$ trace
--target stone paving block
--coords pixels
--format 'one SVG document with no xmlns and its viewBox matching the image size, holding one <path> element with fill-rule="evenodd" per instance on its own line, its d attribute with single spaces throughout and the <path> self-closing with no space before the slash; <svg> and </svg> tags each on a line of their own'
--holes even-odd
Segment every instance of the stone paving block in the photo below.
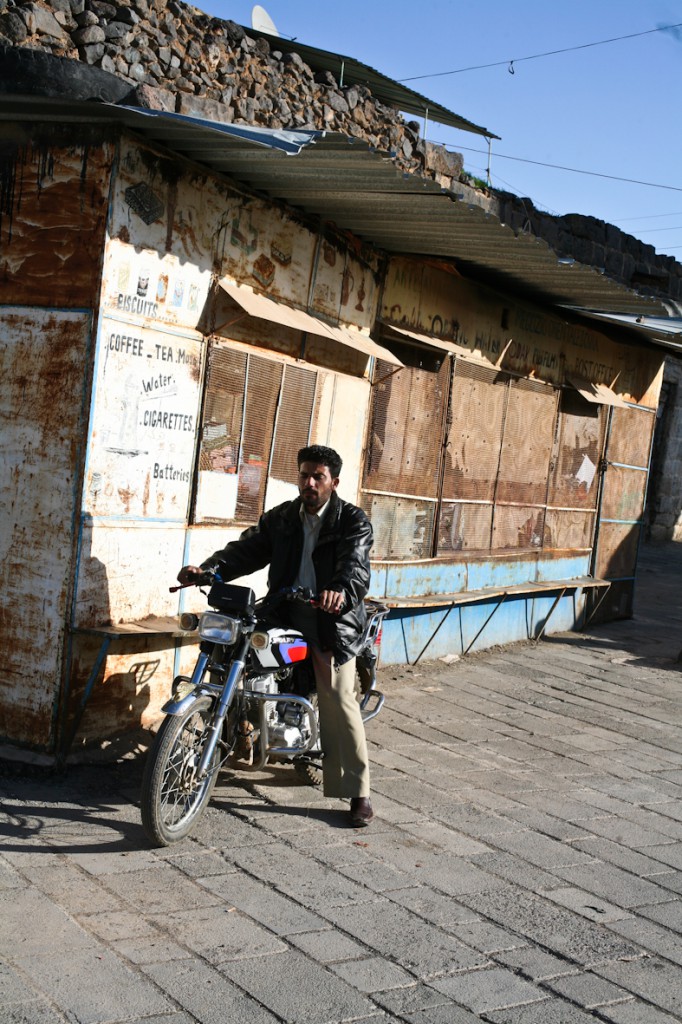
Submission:
<svg viewBox="0 0 682 1024">
<path fill-rule="evenodd" d="M 467 859 L 453 856 L 446 852 L 437 853 L 421 852 L 412 872 L 413 885 L 428 885 L 454 897 L 465 893 L 488 891 L 505 885 L 504 881 L 496 877 Z"/>
<path fill-rule="evenodd" d="M 614 865 L 639 877 L 648 877 L 662 874 L 667 872 L 667 865 L 657 859 L 651 847 L 644 852 L 639 852 L 621 844 L 602 837 L 589 836 L 571 843 L 593 859 Z M 655 881 L 660 885 L 660 878 Z"/>
<path fill-rule="evenodd" d="M 288 935 L 325 927 L 327 922 L 293 900 L 279 893 L 266 884 L 240 873 L 223 876 L 211 876 L 197 881 L 225 901 L 227 907 L 235 907 L 276 934 Z"/>
<path fill-rule="evenodd" d="M 557 995 L 561 996 L 582 1007 L 592 1009 L 611 1003 L 627 1001 L 632 1000 L 632 995 L 625 990 L 589 972 L 585 972 L 546 981 L 543 985 Z"/>
<path fill-rule="evenodd" d="M 549 838 L 555 839 L 561 842 L 574 842 L 579 839 L 590 835 L 588 822 L 581 822 L 577 823 L 562 819 L 559 815 L 555 817 L 532 808 L 518 810 L 514 815 L 514 820 L 527 829 L 531 829 Z"/>
<path fill-rule="evenodd" d="M 5 858 L 0 856 L 0 891 L 27 887 L 28 883 L 9 861 Z"/>
<path fill-rule="evenodd" d="M 333 972 L 361 991 L 369 994 L 390 989 L 405 987 L 414 984 L 414 978 L 399 966 L 382 957 L 368 957 L 368 958 L 333 964 L 329 967 Z"/>
<path fill-rule="evenodd" d="M 289 833 L 298 833 L 304 830 L 314 830 L 327 821 L 338 821 L 340 827 L 348 807 L 339 802 L 336 810 L 330 810 L 307 807 L 274 805 L 263 800 L 245 807 L 240 813 L 256 830 L 261 830 L 261 839 L 265 835 L 270 843 L 274 837 L 284 837 Z M 213 819 L 201 820 L 196 835 L 203 842 L 209 842 L 214 846 L 219 846 L 221 837 L 226 851 L 231 844 L 230 829 L 231 822 L 220 819 L 214 814 Z M 219 805 L 214 802 L 213 812 L 218 812 Z M 251 843 L 241 843 L 242 847 L 247 845 L 251 848 Z"/>
<path fill-rule="evenodd" d="M 671 900 L 670 902 L 662 903 L 647 907 L 643 906 L 638 907 L 638 913 L 650 920 L 658 923 L 668 929 L 682 935 L 682 901 L 678 900 Z"/>
<path fill-rule="evenodd" d="M 558 841 L 530 830 L 526 830 L 512 834 L 502 835 L 496 838 L 496 844 L 499 848 L 517 856 L 540 868 L 553 871 L 560 867 L 567 867 L 577 865 L 589 865 L 593 863 L 593 859 L 588 855 L 566 843 Z"/>
<path fill-rule="evenodd" d="M 409 1024 L 477 1024 L 482 1018 L 453 1003 L 439 1006 L 410 1013 L 400 1018 Z"/>
<path fill-rule="evenodd" d="M 320 963 L 325 964 L 331 964 L 346 960 L 355 960 L 367 955 L 367 948 L 356 942 L 337 930 L 328 927 L 324 930 L 288 935 L 289 944 L 296 947 Z"/>
<path fill-rule="evenodd" d="M 138 912 L 125 910 L 79 915 L 78 920 L 84 929 L 106 942 L 113 942 L 121 940 L 145 938 L 153 938 L 160 933 Z"/>
<path fill-rule="evenodd" d="M 468 969 L 481 966 L 488 961 L 485 955 L 461 943 L 452 936 L 425 922 L 396 904 L 383 900 L 370 905 L 330 908 L 324 914 L 333 923 L 375 951 L 394 960 L 417 977 L 424 978 L 447 970 Z"/>
<path fill-rule="evenodd" d="M 520 978 L 509 970 L 499 967 L 490 967 L 485 969 L 452 975 L 432 980 L 431 985 L 471 1011 L 479 1014 L 497 1009 L 546 1000 L 546 995 L 532 983 Z"/>
<path fill-rule="evenodd" d="M 40 994 L 28 980 L 13 967 L 8 964 L 0 963 L 0 1018 L 3 1008 L 11 1004 L 36 1000 Z"/>
<path fill-rule="evenodd" d="M 669 892 L 657 885 L 653 880 L 639 879 L 615 866 L 598 862 L 592 862 L 584 866 L 556 867 L 554 872 L 562 878 L 608 902 L 627 909 L 642 905 L 667 902 L 670 898 Z"/>
<path fill-rule="evenodd" d="M 471 858 L 472 862 L 494 876 L 506 882 L 515 884 L 521 887 L 537 891 L 542 889 L 554 887 L 561 882 L 557 876 L 530 863 L 521 857 L 506 852 L 494 852 L 485 854 Z"/>
<path fill-rule="evenodd" d="M 493 1011 L 486 1014 L 485 1020 L 490 1024 L 595 1024 L 595 1016 L 589 1011 L 583 1010 L 561 999 L 548 998 L 543 1002 L 537 1002 L 527 1006 L 522 1006 Z"/>
<path fill-rule="evenodd" d="M 644 846 L 640 846 L 642 854 L 649 858 L 657 863 L 660 871 L 663 871 L 667 866 L 682 872 L 682 843 L 672 842 L 663 844 L 647 844 Z"/>
<path fill-rule="evenodd" d="M 95 947 L 87 950 L 73 949 L 67 952 L 54 952 L 48 956 L 15 956 L 15 961 L 60 1011 L 79 1024 L 98 1024 L 173 1010 L 172 1003 L 148 981 L 128 968 L 109 949 Z"/>
<path fill-rule="evenodd" d="M 418 982 L 410 986 L 378 992 L 373 995 L 373 1001 L 388 1011 L 402 1018 L 409 1019 L 409 1015 L 413 1013 L 431 1011 L 438 1007 L 452 1009 L 454 1005 L 450 999 L 430 986 Z"/>
<path fill-rule="evenodd" d="M 165 928 L 175 941 L 213 964 L 244 957 L 261 957 L 268 954 L 281 953 L 287 948 L 280 940 L 237 910 L 225 903 L 219 906 L 208 908 L 197 908 L 169 913 L 151 920 L 160 928 Z"/>
<path fill-rule="evenodd" d="M 407 822 L 400 826 L 400 830 L 413 836 L 422 843 L 430 845 L 461 857 L 468 857 L 483 853 L 490 852 L 490 846 L 443 824 L 427 820 L 422 822 Z"/>
<path fill-rule="evenodd" d="M 454 925 L 449 931 L 467 945 L 489 955 L 497 954 L 501 951 L 515 948 L 524 944 L 525 940 L 519 936 L 488 922 L 475 922 L 464 924 Z"/>
<path fill-rule="evenodd" d="M 295 951 L 268 958 L 267 967 L 262 963 L 259 971 L 251 960 L 234 961 L 221 965 L 220 971 L 288 1024 L 321 1024 L 370 1015 L 376 1008 L 366 996 L 322 966 Z"/>
<path fill-rule="evenodd" d="M 418 884 L 418 880 L 415 876 L 419 870 L 406 871 L 397 869 L 385 863 L 375 860 L 370 861 L 369 857 L 364 863 L 352 865 L 339 865 L 336 870 L 342 875 L 359 883 L 376 893 L 382 893 L 391 889 L 408 888 Z"/>
<path fill-rule="evenodd" d="M 280 1024 L 280 1020 L 215 969 L 195 959 L 185 961 L 148 965 L 143 968 L 146 974 L 181 1007 L 202 1024 L 274 1024 Z M 254 973 L 255 980 L 260 974 Z"/>
<path fill-rule="evenodd" d="M 304 906 L 319 912 L 323 908 L 350 903 L 361 903 L 375 899 L 376 895 L 372 890 L 309 858 L 302 857 L 301 852 L 279 843 L 276 850 L 243 851 L 235 857 L 235 862 L 251 874 L 269 883 Z"/>
<path fill-rule="evenodd" d="M 533 981 L 543 981 L 549 979 L 577 973 L 579 969 L 572 963 L 548 953 L 534 945 L 527 945 L 516 949 L 499 951 L 495 955 L 496 961 L 512 969 L 517 973 Z"/>
<path fill-rule="evenodd" d="M 191 879 L 196 879 L 213 875 L 224 875 L 228 873 L 238 871 L 237 867 L 218 851 L 211 849 L 196 848 L 188 850 L 177 851 L 172 847 L 156 852 L 163 860 L 180 870 Z"/>
<path fill-rule="evenodd" d="M 570 887 L 561 888 L 543 891 L 542 895 L 546 898 L 591 920 L 600 923 L 605 924 L 631 917 L 629 912 L 608 903 L 581 889 Z"/>
<path fill-rule="evenodd" d="M 487 893 L 460 896 L 460 901 L 482 915 L 532 941 L 541 936 L 542 946 L 560 957 L 565 957 L 580 965 L 587 966 L 617 958 L 640 955 L 638 947 L 614 934 L 610 929 L 590 922 L 533 893 L 510 886 L 505 889 Z"/>
<path fill-rule="evenodd" d="M 69 860 L 90 874 L 96 876 L 152 868 L 160 862 L 154 851 L 131 847 L 130 849 L 100 850 L 96 852 L 76 852 L 70 854 Z"/>
<path fill-rule="evenodd" d="M 412 911 L 419 917 L 426 921 L 436 925 L 440 928 L 452 934 L 458 926 L 480 922 L 480 918 L 469 908 L 461 905 L 450 896 L 438 892 L 427 886 L 419 886 L 414 888 L 391 891 L 386 894 L 390 900 L 407 909 Z"/>
<path fill-rule="evenodd" d="M 614 923 L 609 926 L 612 931 L 637 944 L 641 949 L 660 956 L 682 967 L 682 937 L 666 928 L 642 918 L 638 917 Z"/>
<path fill-rule="evenodd" d="M 468 836 L 496 846 L 498 842 L 492 843 L 492 838 L 510 833 L 524 832 L 525 827 L 508 818 L 498 815 L 486 808 L 478 806 L 472 802 L 464 804 L 453 804 L 443 807 L 438 807 L 433 810 L 432 815 L 435 819 Z"/>
<path fill-rule="evenodd" d="M 1 1017 L 3 1024 L 65 1024 L 67 1018 L 43 1000 L 39 999 L 7 1006 L 0 1006 Z"/>
<path fill-rule="evenodd" d="M 391 777 L 372 784 L 373 792 L 378 796 L 382 796 L 411 809 L 422 812 L 434 807 L 446 805 L 453 801 L 452 793 L 442 789 L 436 789 L 432 782 L 424 782 L 412 777 L 395 772 Z"/>
<path fill-rule="evenodd" d="M 23 871 L 36 887 L 46 894 L 57 904 L 73 915 L 90 912 L 104 911 L 124 908 L 124 904 L 110 893 L 99 886 L 72 861 L 62 860 L 38 866 L 25 866 Z"/>
<path fill-rule="evenodd" d="M 678 965 L 668 963 L 657 957 L 647 957 L 631 961 L 603 964 L 595 968 L 595 973 L 628 991 L 652 1003 L 657 1007 L 674 1015 L 682 1016 L 682 974 Z"/>
<path fill-rule="evenodd" d="M 192 953 L 163 936 L 158 935 L 154 938 L 134 939 L 127 939 L 112 943 L 114 949 L 118 955 L 135 965 L 157 963 L 173 960 L 180 960 L 189 958 Z"/>
<path fill-rule="evenodd" d="M 45 895 L 33 889 L 21 890 L 21 899 L 17 898 L 16 890 L 0 891 L 0 920 L 2 924 L 0 931 L 0 955 L 12 960 L 34 954 L 47 953 L 54 949 L 78 951 L 92 945 L 92 941 L 86 932 L 73 921 Z"/>
<path fill-rule="evenodd" d="M 189 906 L 194 907 L 210 906 L 218 902 L 217 898 L 207 890 L 189 879 L 179 870 L 161 861 L 149 869 L 109 875 L 102 879 L 102 886 L 116 894 L 122 902 L 137 908 L 143 906 L 146 913 L 151 914 L 184 909 Z"/>
<path fill-rule="evenodd" d="M 613 1024 L 678 1024 L 679 1019 L 657 1009 L 650 1004 L 635 998 L 629 1001 L 611 1006 L 600 1007 L 600 1013 L 603 1018 Z"/>
<path fill-rule="evenodd" d="M 641 852 L 648 853 L 647 847 L 659 844 L 665 844 L 674 842 L 667 833 L 633 821 L 627 814 L 612 814 L 607 817 L 600 817 L 592 819 L 589 824 L 589 831 L 595 835 L 632 848 L 638 848 Z"/>
</svg>

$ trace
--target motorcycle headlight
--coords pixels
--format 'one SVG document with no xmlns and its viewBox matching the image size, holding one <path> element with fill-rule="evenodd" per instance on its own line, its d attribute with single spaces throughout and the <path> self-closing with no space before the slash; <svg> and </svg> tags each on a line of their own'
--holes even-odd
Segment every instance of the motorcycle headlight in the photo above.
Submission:
<svg viewBox="0 0 682 1024">
<path fill-rule="evenodd" d="M 240 620 L 214 612 L 206 612 L 201 615 L 199 622 L 199 634 L 202 639 L 222 644 L 233 644 L 238 638 L 240 631 Z"/>
</svg>

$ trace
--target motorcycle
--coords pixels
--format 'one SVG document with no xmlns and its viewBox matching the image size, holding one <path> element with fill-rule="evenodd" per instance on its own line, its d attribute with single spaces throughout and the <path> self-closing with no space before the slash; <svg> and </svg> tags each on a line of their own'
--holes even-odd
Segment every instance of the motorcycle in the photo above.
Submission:
<svg viewBox="0 0 682 1024">
<path fill-rule="evenodd" d="M 301 601 L 315 605 L 315 595 L 301 588 L 291 588 L 257 602 L 252 589 L 223 582 L 215 571 L 207 571 L 191 585 L 210 586 L 207 599 L 210 609 L 199 616 L 186 613 L 179 618 L 182 629 L 199 631 L 200 649 L 192 675 L 175 677 L 171 699 L 161 708 L 165 716 L 146 760 L 141 791 L 142 823 L 148 838 L 155 846 L 168 846 L 188 836 L 209 803 L 221 767 L 263 769 L 270 762 L 291 763 L 310 785 L 321 784 L 323 751 L 319 747 L 319 723 L 313 673 L 306 640 L 300 632 L 277 623 L 276 612 L 282 601 Z M 368 616 L 361 650 L 356 659 L 359 702 L 364 723 L 378 715 L 384 703 L 384 695 L 376 689 L 376 672 L 383 620 L 389 610 L 377 601 L 366 600 Z"/>
</svg>

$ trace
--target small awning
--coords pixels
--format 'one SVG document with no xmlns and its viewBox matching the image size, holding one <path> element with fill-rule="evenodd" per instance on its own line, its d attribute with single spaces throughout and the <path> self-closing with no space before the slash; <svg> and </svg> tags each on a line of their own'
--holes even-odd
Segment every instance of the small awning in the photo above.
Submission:
<svg viewBox="0 0 682 1024">
<path fill-rule="evenodd" d="M 464 361 L 491 368 L 498 368 L 494 362 L 478 352 L 473 351 L 446 339 L 435 337 L 431 335 L 383 322 L 383 327 L 432 348 L 449 353 Z"/>
<path fill-rule="evenodd" d="M 462 349 L 450 341 L 412 330 L 396 326 L 389 323 L 382 323 L 383 327 L 430 347 L 458 355 L 462 355 Z"/>
<path fill-rule="evenodd" d="M 610 388 L 606 385 L 602 383 L 594 383 L 577 376 L 571 376 L 566 378 L 568 383 L 578 391 L 581 396 L 589 402 L 596 404 L 609 405 L 624 408 L 629 408 L 628 403 L 619 396 Z"/>
<path fill-rule="evenodd" d="M 222 278 L 219 283 L 221 287 L 249 316 L 279 324 L 288 328 L 327 339 L 331 339 L 355 350 L 401 367 L 403 363 L 387 349 L 377 344 L 364 334 L 351 328 L 331 325 L 306 312 L 287 305 L 255 291 L 247 285 L 239 285 L 228 279 Z"/>
</svg>

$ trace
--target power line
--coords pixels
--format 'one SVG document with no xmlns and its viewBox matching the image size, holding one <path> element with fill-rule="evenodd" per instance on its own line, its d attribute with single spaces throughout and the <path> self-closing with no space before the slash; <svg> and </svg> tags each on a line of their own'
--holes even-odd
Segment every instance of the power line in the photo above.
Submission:
<svg viewBox="0 0 682 1024">
<path fill-rule="evenodd" d="M 514 75 L 514 64 L 545 57 L 613 43 L 619 41 L 640 37 L 650 34 L 682 28 L 682 23 L 671 24 L 644 31 L 566 48 L 558 49 L 524 57 L 505 60 L 477 66 L 471 66 L 450 71 L 413 76 L 398 81 L 406 82 L 435 77 L 440 77 L 478 70 L 507 65 L 510 73 Z"/>
<path fill-rule="evenodd" d="M 628 183 L 674 191 L 682 192 L 682 186 L 674 186 L 650 182 L 581 169 L 533 160 L 526 158 L 520 158 L 495 152 L 494 157 L 554 169 Z M 486 155 L 488 152 L 468 147 L 457 146 L 458 150 L 473 152 Z"/>
<path fill-rule="evenodd" d="M 676 216 L 682 216 L 682 211 L 676 211 L 668 213 L 662 213 L 651 215 L 643 215 L 635 217 L 619 218 L 619 222 L 624 221 L 645 220 Z"/>
</svg>

